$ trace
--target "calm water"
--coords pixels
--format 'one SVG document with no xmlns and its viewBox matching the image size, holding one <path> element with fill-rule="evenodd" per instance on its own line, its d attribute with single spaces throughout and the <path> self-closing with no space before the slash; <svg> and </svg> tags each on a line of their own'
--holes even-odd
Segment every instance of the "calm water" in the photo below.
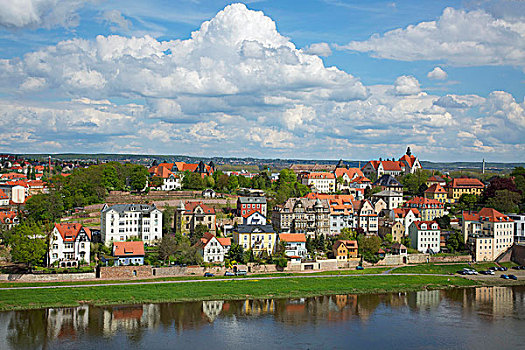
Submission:
<svg viewBox="0 0 525 350">
<path fill-rule="evenodd" d="M 7 349 L 208 349 L 360 349 L 525 349 L 525 288 L 488 287 L 484 288 L 369 295 L 343 295 L 296 299 L 279 299 L 232 301 L 215 301 L 104 307 L 89 306 L 0 313 L 0 349 Z"/>
</svg>

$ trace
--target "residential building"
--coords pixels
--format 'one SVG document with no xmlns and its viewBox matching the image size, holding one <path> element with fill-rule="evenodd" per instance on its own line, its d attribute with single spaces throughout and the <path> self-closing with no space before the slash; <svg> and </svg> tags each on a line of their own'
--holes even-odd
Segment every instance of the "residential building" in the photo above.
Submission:
<svg viewBox="0 0 525 350">
<path fill-rule="evenodd" d="M 427 187 L 430 187 L 435 184 L 439 184 L 441 187 L 445 187 L 446 185 L 446 180 L 440 176 L 436 175 L 433 175 L 429 177 L 426 182 Z"/>
<path fill-rule="evenodd" d="M 384 238 L 387 234 L 391 234 L 393 242 L 398 242 L 400 243 L 402 238 L 405 236 L 405 231 L 406 231 L 405 227 L 401 221 L 385 221 L 379 228 L 379 235 Z"/>
<path fill-rule="evenodd" d="M 226 255 L 231 247 L 231 238 L 219 238 L 210 233 L 205 233 L 198 243 L 195 245 L 198 247 L 200 255 L 203 257 L 203 262 L 219 263 L 223 263 Z"/>
<path fill-rule="evenodd" d="M 439 184 L 435 183 L 430 186 L 424 193 L 424 198 L 435 200 L 436 200 L 444 204 L 450 202 L 448 199 L 448 192 Z"/>
<path fill-rule="evenodd" d="M 444 214 L 444 204 L 438 201 L 439 200 L 430 199 L 422 197 L 414 197 L 414 198 L 406 202 L 405 207 L 410 208 L 414 208 L 419 210 L 421 216 L 421 220 L 426 221 L 431 221 L 438 217 L 442 217 Z"/>
<path fill-rule="evenodd" d="M 363 173 L 368 177 L 372 176 L 377 179 L 386 174 L 397 176 L 402 174 L 415 173 L 418 169 L 422 169 L 422 167 L 417 157 L 416 157 L 411 154 L 410 147 L 408 147 L 405 155 L 404 155 L 397 161 L 393 158 L 390 160 L 384 160 L 384 161 L 380 158 L 378 162 L 377 160 L 369 161 L 362 169 Z"/>
<path fill-rule="evenodd" d="M 390 211 L 390 216 L 391 220 L 402 223 L 405 228 L 405 236 L 408 236 L 409 233 L 408 230 L 412 222 L 419 221 L 421 220 L 421 216 L 419 210 L 414 208 L 398 208 Z"/>
<path fill-rule="evenodd" d="M 14 211 L 0 211 L 0 228 L 3 230 L 8 230 L 12 229 L 15 225 L 18 225 L 20 221 L 19 221 L 17 213 Z"/>
<path fill-rule="evenodd" d="M 448 185 L 448 196 L 453 202 L 457 202 L 461 196 L 461 195 L 465 194 L 482 195 L 485 186 L 481 181 L 475 178 L 454 178 Z"/>
<path fill-rule="evenodd" d="M 272 213 L 272 222 L 278 232 L 290 232 L 303 233 L 313 237 L 330 234 L 330 210 L 328 201 L 324 199 L 293 198 L 289 198 L 284 204 L 275 206 Z"/>
<path fill-rule="evenodd" d="M 368 235 L 378 235 L 378 216 L 375 212 L 375 209 L 371 202 L 367 200 L 361 200 L 359 201 L 354 201 L 352 202 L 354 210 L 354 220 L 356 229 L 359 228 L 363 229 L 364 233 Z"/>
<path fill-rule="evenodd" d="M 397 242 L 393 244 L 391 248 L 391 253 L 392 255 L 396 255 L 407 256 L 408 254 L 408 252 L 407 247 L 402 244 L 398 242 Z"/>
<path fill-rule="evenodd" d="M 416 221 L 411 224 L 409 228 L 409 236 L 411 243 L 412 248 L 416 249 L 420 252 L 425 253 L 438 253 L 440 250 L 440 229 L 438 224 L 434 221 Z"/>
<path fill-rule="evenodd" d="M 237 215 L 244 219 L 250 215 L 254 212 L 259 212 L 262 216 L 267 217 L 267 202 L 265 196 L 254 196 L 244 197 L 238 197 L 237 204 Z"/>
<path fill-rule="evenodd" d="M 197 202 L 186 202 L 184 205 L 182 201 L 175 211 L 174 223 L 175 231 L 185 235 L 192 235 L 194 232 L 197 225 L 205 225 L 209 233 L 215 234 L 216 230 L 216 213 L 214 208 L 199 201 Z"/>
<path fill-rule="evenodd" d="M 463 212 L 463 233 L 467 240 L 467 245 L 476 261 L 492 261 L 505 252 L 514 244 L 515 222 L 508 216 L 503 214 L 492 208 L 483 208 L 477 213 L 473 213 Z"/>
<path fill-rule="evenodd" d="M 114 266 L 141 265 L 145 264 L 144 263 L 145 252 L 144 247 L 144 241 L 127 241 L 125 242 L 115 242 L 113 246 L 113 255 L 116 259 L 115 258 Z"/>
<path fill-rule="evenodd" d="M 390 210 L 401 207 L 403 203 L 403 196 L 402 192 L 394 191 L 396 190 L 387 189 L 374 194 L 372 197 L 374 198 L 381 199 L 386 202 L 386 209 Z"/>
<path fill-rule="evenodd" d="M 250 213 L 245 215 L 242 217 L 242 223 L 248 225 L 265 225 L 267 222 L 266 217 L 264 216 L 258 211 L 252 209 L 248 212 Z"/>
<path fill-rule="evenodd" d="M 276 242 L 276 234 L 272 226 L 273 225 L 238 225 L 237 229 L 234 229 L 233 238 L 234 242 L 239 245 L 245 250 L 251 249 L 256 256 L 258 256 L 265 253 L 269 255 L 272 255 L 274 251 Z"/>
<path fill-rule="evenodd" d="M 0 190 L 0 205 L 1 207 L 6 206 L 8 206 L 10 202 L 10 199 L 8 195 L 1 189 Z"/>
<path fill-rule="evenodd" d="M 101 237 L 105 245 L 109 246 L 114 242 L 126 241 L 131 238 L 137 238 L 149 245 L 159 241 L 162 237 L 162 217 L 163 213 L 154 204 L 150 205 L 144 204 L 119 204 L 108 206 L 106 203 L 101 210 Z"/>
<path fill-rule="evenodd" d="M 336 191 L 336 178 L 334 173 L 326 172 L 310 172 L 312 173 L 303 174 L 300 176 L 302 184 L 310 187 L 314 192 L 325 193 L 332 193 Z"/>
<path fill-rule="evenodd" d="M 66 223 L 62 224 L 55 224 L 50 238 L 49 247 L 49 265 L 57 265 L 60 267 L 76 267 L 83 263 L 90 264 L 90 251 L 91 231 L 87 228 L 78 223 Z"/>
<path fill-rule="evenodd" d="M 371 185 L 374 187 L 381 187 L 382 192 L 383 191 L 388 190 L 397 192 L 403 194 L 403 185 L 398 181 L 391 175 L 387 174 L 384 174 L 376 181 Z"/>
<path fill-rule="evenodd" d="M 297 233 L 282 233 L 278 235 L 279 242 L 284 242 L 285 246 L 285 255 L 292 258 L 303 258 L 307 256 L 306 242 L 306 238 L 305 234 Z"/>
<path fill-rule="evenodd" d="M 514 238 L 514 242 L 518 244 L 524 244 L 525 242 L 525 214 L 508 214 L 509 218 L 513 220 L 515 223 Z"/>
<path fill-rule="evenodd" d="M 174 167 L 173 171 L 179 173 L 183 173 L 187 171 L 201 174 L 202 177 L 208 176 L 212 176 L 215 171 L 215 164 L 211 160 L 209 164 L 205 164 L 202 160 L 198 163 L 194 164 L 190 164 L 183 162 L 174 162 Z"/>
<path fill-rule="evenodd" d="M 357 241 L 353 240 L 337 240 L 334 244 L 332 248 L 333 255 L 337 260 L 344 261 L 348 260 L 348 258 L 357 258 L 358 254 L 358 245 Z"/>
<path fill-rule="evenodd" d="M 388 204 L 381 198 L 373 197 L 371 203 L 372 203 L 374 207 L 374 211 L 377 215 L 381 215 L 383 211 L 387 211 Z"/>
<path fill-rule="evenodd" d="M 159 165 L 150 167 L 149 170 L 151 177 L 157 177 L 163 180 L 160 189 L 164 191 L 177 190 L 182 188 L 182 177 L 175 173 L 174 163 L 160 163 Z"/>
<path fill-rule="evenodd" d="M 339 167 L 339 164 L 334 173 L 336 180 L 336 189 L 342 191 L 346 191 L 350 188 L 350 184 L 355 180 L 360 178 L 363 183 L 366 178 L 360 168 L 355 168 Z"/>
</svg>

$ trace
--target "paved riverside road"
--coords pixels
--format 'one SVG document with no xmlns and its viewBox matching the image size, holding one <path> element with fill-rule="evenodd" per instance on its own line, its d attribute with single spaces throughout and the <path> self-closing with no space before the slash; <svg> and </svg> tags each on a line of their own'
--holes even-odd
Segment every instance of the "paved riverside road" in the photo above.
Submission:
<svg viewBox="0 0 525 350">
<path fill-rule="evenodd" d="M 17 287 L 0 288 L 0 291 L 5 290 L 43 289 L 62 288 L 73 288 L 92 287 L 115 286 L 138 285 L 161 284 L 174 284 L 181 283 L 204 282 L 210 282 L 233 281 L 237 280 L 241 281 L 252 280 L 268 280 L 285 279 L 308 278 L 352 277 L 358 277 L 365 276 L 370 277 L 381 276 L 385 277 L 385 274 L 342 274 L 340 275 L 307 275 L 285 276 L 258 277 L 230 278 L 215 278 L 183 280 L 163 281 L 151 281 L 129 282 L 102 283 L 92 284 L 62 285 L 31 286 Z M 435 276 L 450 277 L 453 275 L 443 274 L 421 274 L 399 273 L 393 273 L 386 276 Z"/>
</svg>

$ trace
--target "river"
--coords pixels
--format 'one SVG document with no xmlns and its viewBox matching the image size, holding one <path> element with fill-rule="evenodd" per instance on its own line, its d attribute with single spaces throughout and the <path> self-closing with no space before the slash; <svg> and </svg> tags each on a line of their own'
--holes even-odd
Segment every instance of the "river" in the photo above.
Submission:
<svg viewBox="0 0 525 350">
<path fill-rule="evenodd" d="M 86 305 L 78 307 L 4 312 L 0 313 L 0 349 L 210 349 L 368 349 L 525 349 L 525 287 L 483 287 L 477 288 L 363 295 L 337 295 L 292 299 L 272 299 L 225 301 L 209 301 L 100 307 Z"/>
</svg>

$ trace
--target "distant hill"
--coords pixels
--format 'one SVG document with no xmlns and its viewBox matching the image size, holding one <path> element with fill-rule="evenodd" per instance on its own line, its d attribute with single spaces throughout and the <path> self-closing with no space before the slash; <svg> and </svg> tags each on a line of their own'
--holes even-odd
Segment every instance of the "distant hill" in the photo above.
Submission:
<svg viewBox="0 0 525 350">
<path fill-rule="evenodd" d="M 218 165 L 233 165 L 237 169 L 243 165 L 248 166 L 253 169 L 253 165 L 262 170 L 267 168 L 276 169 L 288 168 L 293 164 L 337 164 L 339 160 L 314 160 L 292 159 L 271 159 L 224 157 L 196 157 L 181 155 L 146 155 L 124 154 L 86 154 L 64 153 L 60 154 L 21 154 L 24 158 L 44 160 L 50 155 L 53 159 L 67 161 L 110 161 L 129 162 L 150 165 L 155 159 L 158 162 L 169 162 L 182 161 L 190 163 L 195 163 L 202 160 L 207 163 L 211 161 Z M 427 169 L 445 171 L 468 170 L 481 170 L 482 162 L 439 162 L 421 161 L 423 168 Z M 514 163 L 502 163 L 486 162 L 486 171 L 497 172 L 508 171 L 513 169 L 518 166 L 525 167 L 525 163 L 516 162 Z M 365 165 L 367 161 L 344 161 L 351 167 L 361 167 Z"/>
</svg>

